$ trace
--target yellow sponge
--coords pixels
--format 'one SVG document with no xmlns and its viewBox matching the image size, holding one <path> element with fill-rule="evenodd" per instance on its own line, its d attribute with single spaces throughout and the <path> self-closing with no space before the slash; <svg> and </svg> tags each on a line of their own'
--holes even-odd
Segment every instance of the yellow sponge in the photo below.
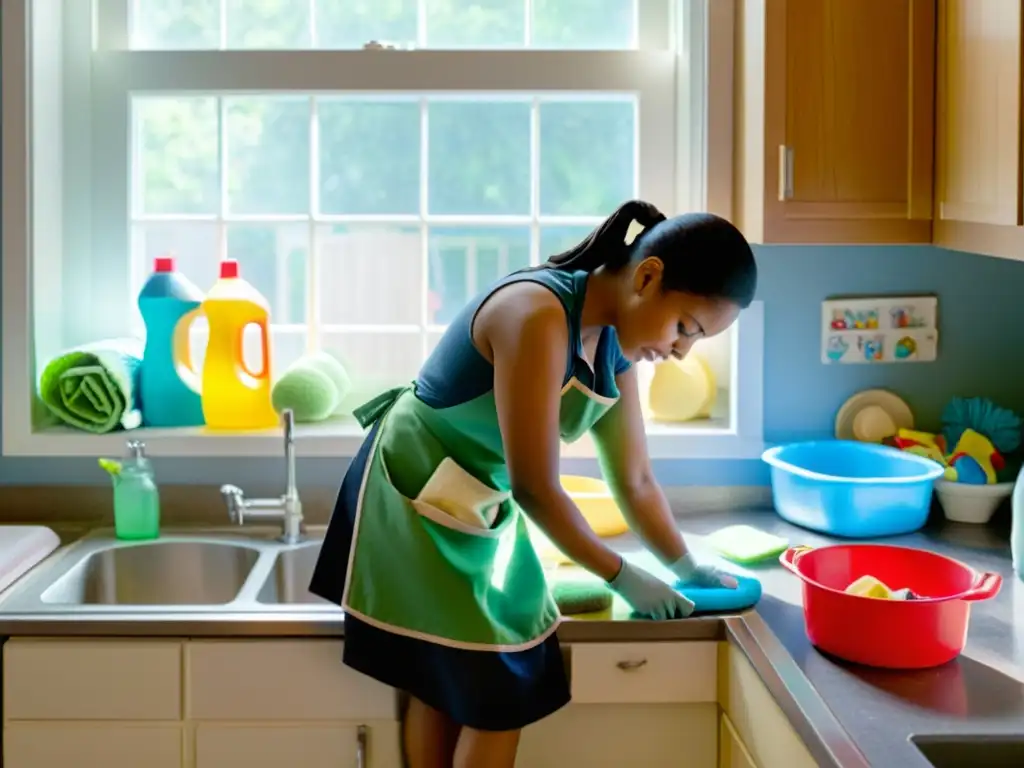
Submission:
<svg viewBox="0 0 1024 768">
<path fill-rule="evenodd" d="M 844 592 L 864 597 L 883 599 L 892 599 L 892 590 L 886 585 L 875 577 L 866 575 L 859 578 L 847 587 Z"/>
</svg>

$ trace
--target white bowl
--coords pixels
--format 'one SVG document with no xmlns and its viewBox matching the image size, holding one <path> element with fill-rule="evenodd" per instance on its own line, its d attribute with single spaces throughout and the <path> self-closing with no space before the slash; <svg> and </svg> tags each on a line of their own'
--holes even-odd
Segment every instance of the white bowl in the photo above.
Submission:
<svg viewBox="0 0 1024 768">
<path fill-rule="evenodd" d="M 935 490 L 946 517 L 949 521 L 978 524 L 985 524 L 990 520 L 1002 501 L 1012 494 L 1014 483 L 1009 482 L 981 485 L 961 483 L 940 479 L 935 482 Z"/>
</svg>

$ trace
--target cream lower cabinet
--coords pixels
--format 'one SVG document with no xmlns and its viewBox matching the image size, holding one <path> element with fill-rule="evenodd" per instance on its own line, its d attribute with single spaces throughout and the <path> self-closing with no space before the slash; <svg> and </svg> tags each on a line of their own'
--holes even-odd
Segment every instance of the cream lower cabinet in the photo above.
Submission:
<svg viewBox="0 0 1024 768">
<path fill-rule="evenodd" d="M 345 667 L 341 662 L 342 643 L 328 640 L 181 641 L 177 640 L 56 640 L 16 638 L 3 647 L 4 768 L 258 768 L 296 764 L 308 768 L 393 768 L 401 766 L 396 692 Z"/>
<path fill-rule="evenodd" d="M 817 768 L 817 763 L 804 744 L 744 653 L 735 645 L 723 642 L 720 647 L 718 685 L 718 699 L 722 712 L 720 727 L 723 743 L 720 753 L 720 768 Z"/>
<path fill-rule="evenodd" d="M 183 729 L 178 725 L 122 723 L 71 722 L 52 721 L 48 722 L 8 722 L 3 731 L 3 765 L 7 768 L 123 768 L 180 768 L 183 764 Z"/>
<path fill-rule="evenodd" d="M 671 643 L 580 644 L 571 646 L 568 653 L 573 701 L 568 707 L 524 730 L 517 761 L 518 768 L 566 768 L 577 765 L 592 768 L 617 768 L 636 765 L 646 768 L 714 768 L 717 764 L 717 642 L 685 642 Z"/>
<path fill-rule="evenodd" d="M 15 638 L 3 645 L 3 768 L 278 768 L 284 764 L 311 768 L 398 768 L 402 765 L 396 692 L 342 665 L 340 640 L 60 640 Z M 567 647 L 573 704 L 524 730 L 517 764 L 518 768 L 617 767 L 672 768 L 813 768 L 815 763 L 739 649 L 719 642 L 580 644 Z"/>
<path fill-rule="evenodd" d="M 723 712 L 720 717 L 719 744 L 719 768 L 758 768 L 748 750 L 727 715 Z"/>
<path fill-rule="evenodd" d="M 396 768 L 401 765 L 398 723 L 381 722 L 361 725 L 307 725 L 201 724 L 195 730 L 195 768 L 227 768 L 231 766 L 244 766 L 248 768 L 279 768 L 292 765 L 307 768 Z"/>
</svg>

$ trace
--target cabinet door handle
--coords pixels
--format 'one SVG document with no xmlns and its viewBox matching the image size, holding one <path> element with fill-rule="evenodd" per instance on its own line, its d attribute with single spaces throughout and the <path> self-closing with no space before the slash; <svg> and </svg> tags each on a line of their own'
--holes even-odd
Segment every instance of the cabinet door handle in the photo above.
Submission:
<svg viewBox="0 0 1024 768">
<path fill-rule="evenodd" d="M 357 727 L 356 740 L 356 768 L 367 768 L 366 757 L 368 736 L 366 726 L 361 725 Z"/>
<path fill-rule="evenodd" d="M 794 194 L 793 183 L 793 149 L 784 145 L 779 145 L 779 200 L 784 201 L 791 200 Z"/>
<path fill-rule="evenodd" d="M 617 666 L 620 670 L 629 672 L 639 669 L 647 664 L 647 659 L 641 659 L 639 660 L 626 660 L 618 662 Z"/>
</svg>

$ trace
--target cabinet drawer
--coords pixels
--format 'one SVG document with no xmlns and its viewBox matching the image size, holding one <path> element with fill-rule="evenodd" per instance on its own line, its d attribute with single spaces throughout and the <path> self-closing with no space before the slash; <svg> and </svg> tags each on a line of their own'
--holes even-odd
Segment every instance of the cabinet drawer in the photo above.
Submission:
<svg viewBox="0 0 1024 768">
<path fill-rule="evenodd" d="M 199 720 L 393 720 L 397 718 L 396 694 L 393 690 L 345 666 L 342 662 L 342 643 L 337 641 L 303 640 L 291 641 L 260 640 L 256 641 L 198 641 L 185 644 L 187 718 Z"/>
<path fill-rule="evenodd" d="M 360 744 L 357 724 L 319 726 L 309 725 L 299 726 L 201 725 L 195 730 L 196 768 L 226 768 L 230 766 L 244 766 L 248 768 L 277 768 L 281 766 L 300 765 L 304 768 L 397 768 L 401 765 L 398 723 L 366 725 L 365 740 Z"/>
<path fill-rule="evenodd" d="M 3 761 L 4 768 L 55 768 L 60 766 L 98 768 L 181 768 L 183 759 L 182 732 L 179 726 L 162 725 L 76 723 L 17 723 L 8 725 L 4 730 Z"/>
<path fill-rule="evenodd" d="M 159 641 L 22 640 L 15 638 L 3 645 L 4 718 L 8 720 L 179 720 L 181 715 L 181 647 L 179 643 Z"/>
<path fill-rule="evenodd" d="M 571 647 L 571 686 L 573 701 L 577 703 L 688 703 L 716 701 L 717 660 L 717 646 L 715 642 L 580 644 Z"/>
</svg>

